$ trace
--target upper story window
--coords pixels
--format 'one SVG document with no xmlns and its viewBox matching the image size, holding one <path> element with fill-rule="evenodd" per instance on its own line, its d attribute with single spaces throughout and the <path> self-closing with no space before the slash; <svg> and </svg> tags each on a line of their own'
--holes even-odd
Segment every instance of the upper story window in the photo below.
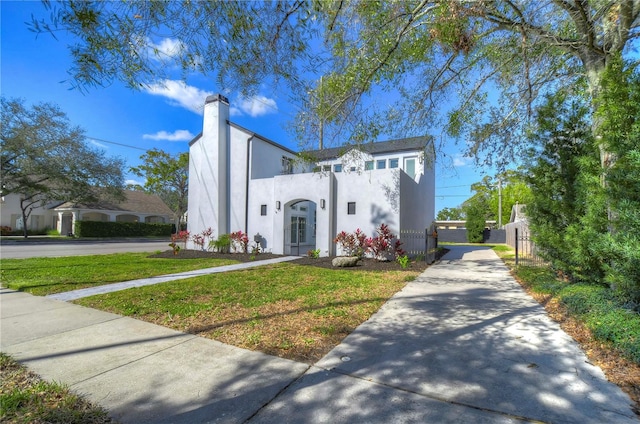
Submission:
<svg viewBox="0 0 640 424">
<path fill-rule="evenodd" d="M 343 172 L 342 171 L 342 164 L 335 164 L 333 169 L 335 173 Z"/>
<path fill-rule="evenodd" d="M 386 160 L 384 159 L 380 160 L 377 160 L 376 164 L 376 168 L 379 169 L 385 169 L 386 167 Z"/>
<path fill-rule="evenodd" d="M 373 164 L 374 166 L 374 162 L 372 161 L 365 161 L 365 165 L 364 169 L 365 171 L 372 170 L 374 169 Z"/>
<path fill-rule="evenodd" d="M 399 166 L 399 159 L 397 158 L 392 158 L 394 159 L 389 159 L 389 168 L 398 168 Z"/>
<path fill-rule="evenodd" d="M 407 175 L 413 179 L 416 175 L 416 166 L 417 158 L 415 157 L 406 157 L 408 158 L 404 158 L 404 170 Z"/>
<path fill-rule="evenodd" d="M 322 170 L 326 172 L 330 172 L 331 170 L 331 165 L 323 165 Z"/>
<path fill-rule="evenodd" d="M 281 173 L 282 175 L 286 175 L 293 174 L 293 162 L 291 158 L 284 156 L 282 158 L 282 168 Z"/>
</svg>

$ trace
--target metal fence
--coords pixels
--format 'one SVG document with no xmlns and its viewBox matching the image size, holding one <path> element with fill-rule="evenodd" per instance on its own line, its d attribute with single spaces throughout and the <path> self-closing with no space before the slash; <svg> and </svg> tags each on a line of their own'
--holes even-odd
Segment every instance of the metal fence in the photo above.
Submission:
<svg viewBox="0 0 640 424">
<path fill-rule="evenodd" d="M 423 230 L 401 229 L 399 233 L 399 238 L 402 243 L 401 248 L 405 251 L 408 256 L 418 258 L 423 258 L 429 265 L 435 261 L 437 246 L 437 234 L 435 231 L 435 226 L 432 226 Z"/>
<path fill-rule="evenodd" d="M 541 266 L 546 265 L 546 261 L 538 255 L 537 248 L 533 240 L 529 231 L 528 226 L 515 227 L 515 265 L 517 266 L 521 265 L 528 266 Z"/>
</svg>

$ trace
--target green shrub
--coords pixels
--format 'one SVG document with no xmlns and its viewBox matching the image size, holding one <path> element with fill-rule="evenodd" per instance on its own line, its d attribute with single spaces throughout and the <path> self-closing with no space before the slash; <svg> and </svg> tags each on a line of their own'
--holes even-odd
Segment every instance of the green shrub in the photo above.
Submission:
<svg viewBox="0 0 640 424">
<path fill-rule="evenodd" d="M 229 253 L 231 245 L 231 238 L 230 234 L 221 234 L 218 238 L 210 243 L 210 247 L 213 247 L 217 252 L 222 253 Z"/>
<path fill-rule="evenodd" d="M 558 280 L 554 272 L 550 268 L 541 267 L 519 266 L 515 274 L 530 287 L 534 292 L 541 293 L 545 293 L 554 295 L 558 293 L 566 284 Z"/>
<path fill-rule="evenodd" d="M 559 297 L 561 302 L 566 305 L 570 313 L 576 315 L 587 327 L 596 339 L 607 342 L 631 360 L 640 363 L 640 314 L 628 309 L 624 308 L 620 301 L 615 297 L 613 291 L 606 287 L 583 284 L 568 285 L 561 293 Z"/>
<path fill-rule="evenodd" d="M 115 222 L 93 221 L 76 221 L 74 230 L 74 234 L 78 237 L 134 237 L 163 236 L 170 237 L 172 232 L 172 224 L 154 224 L 134 222 Z"/>
<path fill-rule="evenodd" d="M 611 307 L 611 303 L 607 296 L 608 289 L 601 286 L 578 284 L 574 284 L 566 287 L 560 294 L 560 301 L 567 306 L 570 312 L 574 314 L 581 315 L 593 312 L 595 313 L 603 311 Z"/>
</svg>

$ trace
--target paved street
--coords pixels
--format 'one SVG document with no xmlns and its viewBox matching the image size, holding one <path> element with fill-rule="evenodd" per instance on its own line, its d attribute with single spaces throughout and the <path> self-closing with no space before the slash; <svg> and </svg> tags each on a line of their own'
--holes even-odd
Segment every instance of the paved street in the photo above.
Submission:
<svg viewBox="0 0 640 424">
<path fill-rule="evenodd" d="M 74 256 L 100 254 L 106 254 L 128 252 L 153 252 L 159 250 L 169 250 L 169 240 L 163 241 L 148 241 L 142 240 L 130 241 L 124 240 L 102 241 L 78 241 L 74 240 L 54 241 L 46 241 L 34 239 L 27 241 L 3 241 L 0 245 L 0 258 L 4 259 L 15 258 L 48 257 Z"/>
</svg>

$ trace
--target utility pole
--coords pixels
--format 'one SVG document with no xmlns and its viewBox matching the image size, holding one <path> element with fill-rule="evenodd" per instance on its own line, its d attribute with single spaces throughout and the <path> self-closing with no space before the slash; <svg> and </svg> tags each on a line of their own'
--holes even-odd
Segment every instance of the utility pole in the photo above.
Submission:
<svg viewBox="0 0 640 424">
<path fill-rule="evenodd" d="M 319 125 L 319 150 L 323 150 L 323 128 L 324 120 L 322 116 L 320 116 L 319 119 L 320 120 Z M 320 79 L 320 95 L 322 96 L 323 76 L 321 76 Z M 320 105 L 322 108 L 322 97 L 320 99 Z"/>
<path fill-rule="evenodd" d="M 499 176 L 498 181 L 498 191 L 499 189 L 498 198 L 498 205 L 499 209 L 498 214 L 498 229 L 502 229 L 502 190 L 501 179 Z"/>
</svg>

